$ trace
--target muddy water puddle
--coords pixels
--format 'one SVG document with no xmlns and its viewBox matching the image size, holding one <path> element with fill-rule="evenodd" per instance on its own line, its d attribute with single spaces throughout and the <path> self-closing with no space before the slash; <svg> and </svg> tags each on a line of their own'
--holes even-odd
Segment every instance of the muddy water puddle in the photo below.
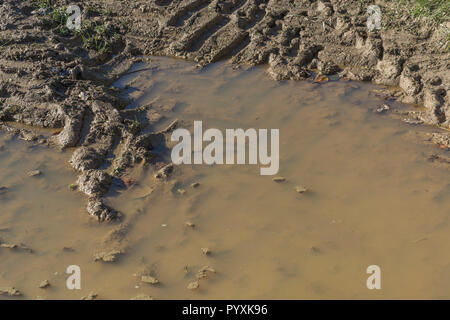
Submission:
<svg viewBox="0 0 450 320">
<path fill-rule="evenodd" d="M 160 187 L 150 167 L 137 167 L 126 178 L 137 182 L 128 189 L 113 189 L 106 200 L 125 214 L 124 224 L 98 224 L 89 219 L 84 211 L 86 198 L 69 186 L 76 180 L 76 174 L 67 164 L 70 154 L 43 147 L 32 147 L 2 134 L 0 142 L 0 185 L 9 188 L 1 197 L 0 236 L 1 243 L 22 243 L 34 251 L 0 249 L 0 286 L 13 286 L 24 292 L 26 298 L 79 298 L 93 291 L 101 298 L 130 298 L 143 294 L 159 299 L 223 299 L 424 298 L 450 298 L 449 172 L 445 166 L 435 166 L 427 160 L 429 154 L 443 152 L 435 146 L 420 143 L 414 132 L 430 129 L 410 126 L 386 115 L 375 114 L 372 110 L 383 102 L 370 92 L 377 87 L 368 84 L 340 81 L 318 84 L 307 82 L 273 82 L 266 77 L 264 68 L 239 69 L 220 63 L 199 71 L 191 63 L 155 57 L 152 68 L 125 77 L 114 86 L 127 88 L 127 94 L 135 100 L 127 109 L 149 106 L 153 121 L 144 130 L 150 131 L 161 130 L 177 118 L 190 130 L 194 120 L 202 120 L 204 129 L 275 128 L 280 130 L 280 169 L 278 175 L 286 181 L 274 182 L 271 176 L 260 176 L 259 165 L 177 165 L 171 178 Z M 115 262 L 94 262 L 93 255 L 105 246 L 105 237 L 113 229 L 126 235 L 119 238 L 122 252 Z M 71 291 L 65 288 L 65 269 L 70 265 L 79 265 L 82 271 L 82 289 Z M 377 264 L 381 269 L 381 290 L 368 290 L 366 268 Z M 144 283 L 142 274 L 158 279 L 158 284 Z M 38 289 L 39 283 L 47 278 L 52 285 L 46 289 Z M 29 170 L 40 170 L 42 175 L 31 177 L 26 175 Z M 199 285 L 194 291 L 187 288 L 194 281 Z M 143 64 L 135 66 L 135 70 L 149 68 Z M 299 193 L 301 187 L 308 188 L 307 192 Z"/>
</svg>

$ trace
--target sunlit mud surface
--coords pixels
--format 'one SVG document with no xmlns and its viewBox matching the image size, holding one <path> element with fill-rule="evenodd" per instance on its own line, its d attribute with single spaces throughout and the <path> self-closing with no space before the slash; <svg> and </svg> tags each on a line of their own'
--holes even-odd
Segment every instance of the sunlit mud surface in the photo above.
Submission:
<svg viewBox="0 0 450 320">
<path fill-rule="evenodd" d="M 159 188 L 150 167 L 136 167 L 128 178 L 136 180 L 136 184 L 128 189 L 112 189 L 107 198 L 110 205 L 124 213 L 127 233 L 121 245 L 127 248 L 116 262 L 94 262 L 93 254 L 101 249 L 103 236 L 119 224 L 97 224 L 84 213 L 86 197 L 68 186 L 76 180 L 76 174 L 67 164 L 70 154 L 42 147 L 29 148 L 27 143 L 0 136 L 0 185 L 9 188 L 0 198 L 0 240 L 4 243 L 22 243 L 34 251 L 0 249 L 0 286 L 14 286 L 23 292 L 25 298 L 78 299 L 92 291 L 101 299 L 129 299 L 142 294 L 158 299 L 267 299 L 450 298 L 450 279 L 449 172 L 447 167 L 428 162 L 429 154 L 447 152 L 418 140 L 416 132 L 430 129 L 412 126 L 372 110 L 383 102 L 370 92 L 377 87 L 368 84 L 340 81 L 317 84 L 310 82 L 273 82 L 266 77 L 264 68 L 234 70 L 230 65 L 218 64 L 200 71 L 188 62 L 156 58 L 152 69 L 128 75 L 114 86 L 128 87 L 127 92 L 135 101 L 128 109 L 151 104 L 162 118 L 144 130 L 161 130 L 175 119 L 183 119 L 190 129 L 194 120 L 203 120 L 203 129 L 276 128 L 280 130 L 280 176 L 286 178 L 284 182 L 274 182 L 271 176 L 260 176 L 259 165 L 178 165 L 172 177 Z M 79 265 L 82 273 L 82 290 L 67 291 L 65 269 L 70 265 Z M 381 266 L 381 290 L 368 290 L 366 268 L 370 265 Z M 198 280 L 199 288 L 190 291 L 187 285 L 197 280 L 198 272 L 205 265 L 215 270 Z M 143 269 L 161 282 L 156 285 L 142 283 L 140 276 Z M 46 279 L 52 284 L 47 290 L 38 288 L 40 282 Z M 29 177 L 26 172 L 38 169 L 43 173 L 39 176 Z M 307 193 L 296 193 L 296 186 L 308 187 Z M 208 248 L 211 254 L 205 255 L 202 249 Z M 139 64 L 135 70 L 148 68 Z"/>
</svg>

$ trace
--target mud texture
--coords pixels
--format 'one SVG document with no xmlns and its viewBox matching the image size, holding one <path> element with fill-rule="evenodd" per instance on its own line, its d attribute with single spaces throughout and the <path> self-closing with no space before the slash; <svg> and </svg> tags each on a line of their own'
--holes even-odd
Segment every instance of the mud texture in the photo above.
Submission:
<svg viewBox="0 0 450 320">
<path fill-rule="evenodd" d="M 70 164 L 81 173 L 78 180 L 79 190 L 88 195 L 87 212 L 101 221 L 113 220 L 123 215 L 104 204 L 103 197 L 114 182 L 125 177 L 128 169 L 139 163 L 152 165 L 163 161 L 153 150 L 165 147 L 166 136 L 176 125 L 158 133 L 150 133 L 146 128 L 161 118 L 156 111 L 143 108 L 124 109 L 131 102 L 122 98 L 120 91 L 110 85 L 129 71 L 134 63 L 148 60 L 149 55 L 173 56 L 196 61 L 200 67 L 228 58 L 232 63 L 253 65 L 268 64 L 268 75 L 275 80 L 303 79 L 320 75 L 336 75 L 353 80 L 369 81 L 399 89 L 389 97 L 402 102 L 426 106 L 417 116 L 418 121 L 450 128 L 450 53 L 448 49 L 448 21 L 440 25 L 428 20 L 417 21 L 408 15 L 407 8 L 392 2 L 377 1 L 383 12 L 383 29 L 370 32 L 367 27 L 367 8 L 373 1 L 353 0 L 304 0 L 300 1 L 278 0 L 186 0 L 124 1 L 51 1 L 51 6 L 42 6 L 43 1 L 0 0 L 0 128 L 25 140 L 40 144 L 50 144 L 64 149 L 74 148 Z M 64 31 L 53 14 L 57 9 L 74 3 L 81 7 L 83 24 L 95 23 L 100 46 L 95 47 L 78 33 Z M 155 179 L 163 183 L 174 168 L 170 165 L 155 168 Z M 53 129 L 53 135 L 41 134 L 14 123 Z M 445 135 L 436 140 L 448 146 L 450 139 Z"/>
</svg>

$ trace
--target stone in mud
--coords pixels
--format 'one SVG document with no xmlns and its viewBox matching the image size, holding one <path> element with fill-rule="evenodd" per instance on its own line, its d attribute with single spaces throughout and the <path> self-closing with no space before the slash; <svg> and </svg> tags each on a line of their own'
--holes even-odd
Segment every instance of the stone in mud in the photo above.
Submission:
<svg viewBox="0 0 450 320">
<path fill-rule="evenodd" d="M 133 298 L 130 299 L 132 300 L 152 300 L 154 299 L 150 296 L 144 294 L 140 294 L 142 295 L 139 295 Z"/>
<path fill-rule="evenodd" d="M 187 221 L 189 222 L 185 222 L 185 226 L 193 228 L 195 228 L 195 224 L 191 222 Z"/>
<path fill-rule="evenodd" d="M 120 250 L 115 249 L 110 251 L 105 251 L 94 254 L 94 261 L 113 262 L 115 262 L 117 259 L 118 255 L 122 254 L 122 251 Z"/>
<path fill-rule="evenodd" d="M 191 186 L 192 188 L 196 188 L 200 186 L 200 183 L 196 182 L 194 183 L 192 183 Z"/>
<path fill-rule="evenodd" d="M 3 195 L 7 193 L 8 192 L 8 188 L 4 186 L 1 186 L 0 189 L 0 195 Z"/>
<path fill-rule="evenodd" d="M 0 295 L 16 296 L 20 296 L 23 294 L 20 291 L 13 287 L 0 287 Z"/>
<path fill-rule="evenodd" d="M 109 221 L 119 219 L 121 218 L 122 214 L 106 205 L 104 203 L 102 199 L 98 197 L 90 197 L 88 200 L 87 211 L 90 215 L 96 217 L 99 221 L 100 222 Z"/>
<path fill-rule="evenodd" d="M 279 176 L 275 177 L 274 177 L 271 179 L 275 182 L 283 182 L 287 180 L 283 177 Z"/>
<path fill-rule="evenodd" d="M 110 185 L 112 180 L 110 175 L 103 171 L 99 170 L 92 169 L 84 172 L 78 177 L 77 184 L 79 186 L 79 190 L 83 192 L 89 196 L 101 196 L 108 192 Z"/>
<path fill-rule="evenodd" d="M 206 248 L 201 248 L 201 250 L 203 254 L 208 256 L 212 254 L 210 253 L 212 253 L 210 249 L 205 247 Z"/>
<path fill-rule="evenodd" d="M 296 186 L 295 189 L 296 192 L 301 194 L 304 193 L 308 191 L 308 188 L 307 188 L 303 186 Z"/>
<path fill-rule="evenodd" d="M 86 296 L 84 296 L 80 299 L 83 300 L 93 300 L 97 299 L 98 296 L 99 295 L 93 292 L 91 292 Z"/>
<path fill-rule="evenodd" d="M 191 290 L 195 290 L 199 288 L 199 283 L 198 281 L 194 281 L 194 282 L 189 283 L 187 287 L 187 289 Z"/>
<path fill-rule="evenodd" d="M 408 124 L 413 125 L 419 125 L 424 123 L 424 121 L 419 119 L 404 118 L 403 120 L 402 118 L 402 121 Z"/>
<path fill-rule="evenodd" d="M 26 251 L 30 253 L 34 252 L 33 251 L 32 249 L 21 243 L 19 244 L 15 244 L 1 243 L 0 246 L 0 248 L 2 248 L 14 250 L 21 250 Z"/>
<path fill-rule="evenodd" d="M 148 275 L 144 275 L 141 277 L 141 281 L 145 283 L 154 284 L 152 285 L 159 284 L 159 280 L 156 278 Z"/>
<path fill-rule="evenodd" d="M 155 178 L 160 179 L 167 179 L 173 171 L 174 167 L 172 163 L 168 164 L 163 167 L 155 174 Z"/>
<path fill-rule="evenodd" d="M 386 104 L 382 104 L 381 106 L 377 107 L 374 111 L 377 113 L 385 113 L 390 110 L 390 107 Z"/>
<path fill-rule="evenodd" d="M 186 190 L 182 189 L 177 189 L 177 191 L 180 195 L 184 195 L 186 192 Z"/>
<path fill-rule="evenodd" d="M 33 170 L 31 171 L 30 171 L 26 174 L 30 177 L 33 177 L 41 175 L 41 171 L 39 170 Z"/>
<path fill-rule="evenodd" d="M 35 133 L 23 130 L 22 130 L 19 135 L 19 139 L 25 141 L 35 141 L 39 139 L 39 135 L 35 134 Z"/>
<path fill-rule="evenodd" d="M 72 155 L 70 162 L 74 168 L 80 171 L 83 171 L 91 169 L 97 169 L 101 165 L 103 161 L 105 156 L 105 152 L 102 152 L 95 148 L 83 146 L 74 151 Z"/>
<path fill-rule="evenodd" d="M 39 288 L 43 289 L 48 287 L 50 286 L 50 282 L 47 280 L 45 280 L 41 282 L 39 286 Z"/>
</svg>

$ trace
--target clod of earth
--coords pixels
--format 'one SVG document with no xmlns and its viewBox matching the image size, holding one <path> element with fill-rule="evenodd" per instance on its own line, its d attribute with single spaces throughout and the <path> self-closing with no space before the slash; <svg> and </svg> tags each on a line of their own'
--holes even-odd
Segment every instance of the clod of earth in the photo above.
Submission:
<svg viewBox="0 0 450 320">
<path fill-rule="evenodd" d="M 196 188 L 201 185 L 199 184 L 201 183 L 196 182 L 194 183 L 192 183 L 191 186 L 192 188 Z"/>
<path fill-rule="evenodd" d="M 385 113 L 390 110 L 390 107 L 386 104 L 382 104 L 382 105 L 376 108 L 375 111 L 377 113 Z"/>
<path fill-rule="evenodd" d="M 145 283 L 154 284 L 152 285 L 159 284 L 159 280 L 156 278 L 151 276 L 145 275 L 144 274 L 141 278 L 141 281 Z"/>
<path fill-rule="evenodd" d="M 302 186 L 296 186 L 295 189 L 296 192 L 301 194 L 306 192 L 309 190 L 306 187 Z"/>
<path fill-rule="evenodd" d="M 84 296 L 80 299 L 83 300 L 93 300 L 97 299 L 98 296 L 99 295 L 93 292 L 91 292 L 86 296 Z"/>
<path fill-rule="evenodd" d="M 209 256 L 207 255 L 211 255 L 211 250 L 208 248 L 201 248 L 201 250 L 203 254 Z"/>
<path fill-rule="evenodd" d="M 41 175 L 41 171 L 37 170 L 33 170 L 31 171 L 30 171 L 26 174 L 30 177 L 32 177 Z"/>
<path fill-rule="evenodd" d="M 283 177 L 277 176 L 279 177 L 274 177 L 271 179 L 275 182 L 283 182 L 287 180 Z"/>
<path fill-rule="evenodd" d="M 6 194 L 8 192 L 8 188 L 4 186 L 1 186 L 0 189 L 0 195 Z"/>
<path fill-rule="evenodd" d="M 167 179 L 171 173 L 172 173 L 174 168 L 173 164 L 169 163 L 171 164 L 168 164 L 163 167 L 155 174 L 155 178 L 160 179 Z"/>
<path fill-rule="evenodd" d="M 195 224 L 191 222 L 187 221 L 186 223 L 185 221 L 185 226 L 193 228 L 195 227 Z"/>
<path fill-rule="evenodd" d="M 113 262 L 115 262 L 117 259 L 118 255 L 122 254 L 122 251 L 120 250 L 110 250 L 112 251 L 102 252 L 101 252 L 94 254 L 94 261 Z"/>
<path fill-rule="evenodd" d="M 13 287 L 0 287 L 0 295 L 16 296 L 20 296 L 23 294 L 20 291 Z"/>
<path fill-rule="evenodd" d="M 39 288 L 43 289 L 48 287 L 50 286 L 50 282 L 48 280 L 44 280 L 40 283 Z"/>
<path fill-rule="evenodd" d="M 184 195 L 186 192 L 186 190 L 182 189 L 177 189 L 177 191 L 180 195 Z"/>
<path fill-rule="evenodd" d="M 189 283 L 187 287 L 187 289 L 191 290 L 195 290 L 199 288 L 199 283 L 198 281 L 194 281 L 194 282 Z"/>
<path fill-rule="evenodd" d="M 403 120 L 402 118 L 402 121 L 408 124 L 413 125 L 419 125 L 424 123 L 425 122 L 419 119 L 404 118 Z"/>
<path fill-rule="evenodd" d="M 13 244 L 1 243 L 0 246 L 0 248 L 4 248 L 14 250 L 23 250 L 28 252 L 31 253 L 34 251 L 30 248 L 21 243 L 22 244 Z"/>
</svg>

